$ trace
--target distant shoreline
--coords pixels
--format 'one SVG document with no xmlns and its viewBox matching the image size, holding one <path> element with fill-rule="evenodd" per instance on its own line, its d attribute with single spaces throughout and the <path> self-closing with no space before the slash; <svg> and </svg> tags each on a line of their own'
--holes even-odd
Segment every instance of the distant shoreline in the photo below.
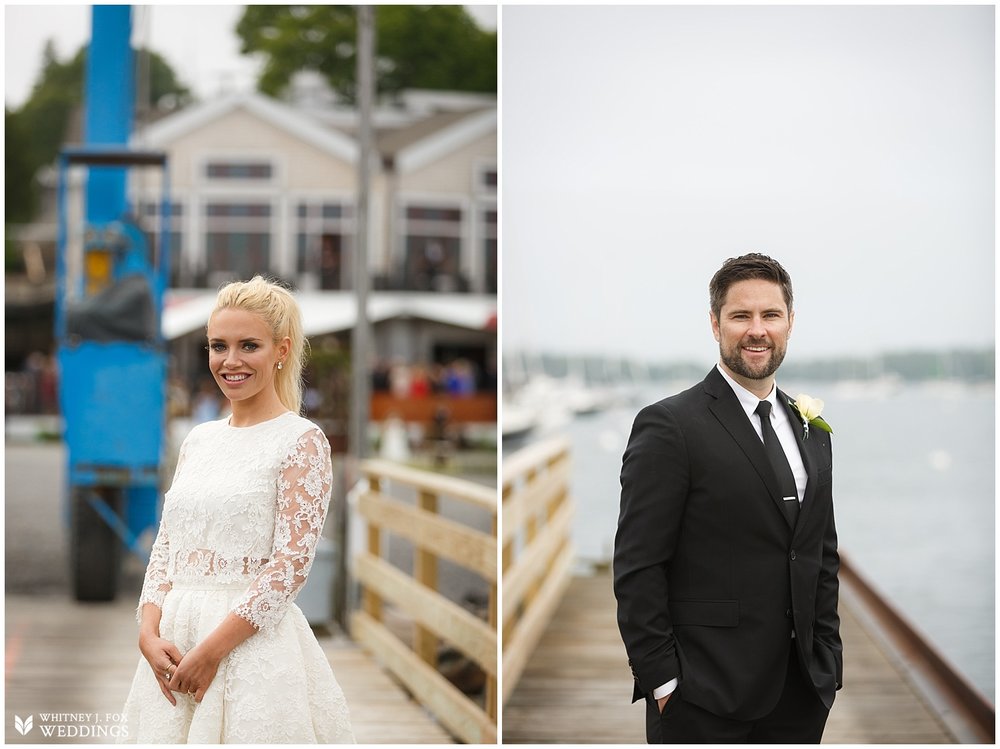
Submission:
<svg viewBox="0 0 1000 749">
<path fill-rule="evenodd" d="M 836 356 L 824 358 L 798 358 L 792 354 L 781 367 L 781 380 L 838 381 L 895 381 L 899 383 L 912 383 L 934 381 L 955 381 L 967 383 L 987 383 L 995 380 L 995 347 L 938 350 L 885 352 L 864 356 Z M 572 373 L 582 377 L 589 384 L 602 384 L 641 379 L 651 381 L 701 379 L 714 362 L 699 362 L 688 359 L 675 361 L 661 359 L 643 361 L 634 357 L 511 351 L 503 353 L 504 373 L 509 376 L 519 369 L 527 376 L 542 373 L 558 378 Z"/>
</svg>

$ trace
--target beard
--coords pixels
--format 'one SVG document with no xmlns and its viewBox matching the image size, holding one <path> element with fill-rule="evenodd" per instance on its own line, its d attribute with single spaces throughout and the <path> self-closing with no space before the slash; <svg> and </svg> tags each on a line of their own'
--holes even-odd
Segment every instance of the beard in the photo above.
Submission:
<svg viewBox="0 0 1000 749">
<path fill-rule="evenodd" d="M 751 380 L 763 380 L 773 375 L 778 369 L 783 361 L 786 351 L 786 346 L 777 342 L 771 343 L 766 339 L 758 341 L 750 340 L 745 342 L 741 341 L 727 351 L 720 341 L 720 357 L 722 361 L 733 373 Z M 770 346 L 770 355 L 767 360 L 755 365 L 750 364 L 743 359 L 741 352 L 742 346 Z"/>
</svg>

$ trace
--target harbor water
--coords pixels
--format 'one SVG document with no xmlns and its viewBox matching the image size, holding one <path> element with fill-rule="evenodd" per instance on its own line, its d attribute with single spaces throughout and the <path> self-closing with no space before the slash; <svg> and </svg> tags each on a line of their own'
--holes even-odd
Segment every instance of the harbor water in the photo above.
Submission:
<svg viewBox="0 0 1000 749">
<path fill-rule="evenodd" d="M 824 416 L 834 429 L 834 495 L 840 547 L 861 571 L 991 701 L 995 693 L 994 387 L 938 383 L 916 385 L 778 382 L 792 396 L 803 393 L 825 400 Z M 684 389 L 693 383 L 667 383 L 645 387 L 626 404 L 541 426 L 530 435 L 530 442 L 557 433 L 568 435 L 573 447 L 572 489 L 577 505 L 573 538 L 581 562 L 606 563 L 611 559 L 619 504 L 621 459 L 635 414 L 643 406 Z"/>
</svg>

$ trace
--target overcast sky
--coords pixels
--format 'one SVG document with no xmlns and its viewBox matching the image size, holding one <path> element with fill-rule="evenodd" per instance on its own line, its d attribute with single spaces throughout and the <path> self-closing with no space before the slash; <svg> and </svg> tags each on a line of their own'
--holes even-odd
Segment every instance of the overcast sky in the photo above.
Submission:
<svg viewBox="0 0 1000 749">
<path fill-rule="evenodd" d="M 133 40 L 140 46 L 148 46 L 164 56 L 183 82 L 200 98 L 208 98 L 226 89 L 251 89 L 255 85 L 258 61 L 239 53 L 239 42 L 234 31 L 244 5 L 214 5 L 186 6 L 158 4 L 153 6 L 133 6 Z M 19 107 L 27 99 L 40 71 L 42 54 L 46 40 L 53 39 L 60 60 L 68 59 L 87 41 L 90 31 L 90 7 L 86 5 L 49 6 L 8 5 L 4 7 L 5 23 L 5 102 L 8 107 Z M 465 7 L 483 28 L 496 29 L 497 13 L 494 4 Z"/>
<path fill-rule="evenodd" d="M 994 27 L 993 6 L 504 6 L 502 24 L 502 330 L 504 347 L 618 353 L 652 358 L 713 358 L 716 350 L 707 323 L 707 281 L 725 258 L 749 251 L 763 251 L 781 260 L 794 277 L 797 319 L 790 355 L 864 353 L 887 349 L 991 344 L 994 336 Z M 251 88 L 256 63 L 240 55 L 233 29 L 243 6 L 155 6 L 136 6 L 135 39 L 163 54 L 184 82 L 205 99 L 225 88 Z M 5 103 L 21 105 L 36 79 L 45 40 L 52 38 L 62 59 L 74 53 L 89 35 L 89 8 L 80 6 L 5 6 Z M 485 27 L 496 27 L 495 6 L 470 8 Z"/>
<path fill-rule="evenodd" d="M 880 350 L 992 344 L 994 336 L 994 9 L 989 6 L 504 7 L 502 11 L 502 330 L 504 351 L 521 349 L 613 353 L 659 360 L 676 358 L 712 361 L 718 354 L 708 323 L 707 281 L 726 258 L 753 250 L 781 260 L 793 277 L 797 317 L 788 357 L 873 353 Z"/>
</svg>

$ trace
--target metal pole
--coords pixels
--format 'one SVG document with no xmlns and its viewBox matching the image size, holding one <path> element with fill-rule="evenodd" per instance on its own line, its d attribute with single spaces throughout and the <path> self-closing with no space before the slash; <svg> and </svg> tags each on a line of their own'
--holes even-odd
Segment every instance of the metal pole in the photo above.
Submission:
<svg viewBox="0 0 1000 749">
<path fill-rule="evenodd" d="M 370 280 L 368 270 L 370 167 L 373 148 L 373 133 L 371 115 L 374 92 L 374 10 L 372 6 L 357 6 L 357 46 L 356 99 L 359 117 L 358 138 L 359 147 L 358 164 L 358 187 L 355 211 L 355 238 L 352 269 L 357 315 L 351 338 L 351 356 L 352 378 L 348 452 L 345 470 L 345 496 L 360 478 L 360 462 L 366 457 L 368 422 L 370 404 L 368 363 L 370 348 L 370 329 L 367 312 L 367 300 Z M 337 526 L 341 541 L 338 578 L 346 583 L 346 558 L 348 553 L 346 500 Z M 348 596 L 345 583 L 337 592 L 337 608 L 346 620 Z"/>
<path fill-rule="evenodd" d="M 357 312 L 356 323 L 352 332 L 351 351 L 352 370 L 350 452 L 358 460 L 365 458 L 369 403 L 369 383 L 368 362 L 370 330 L 367 312 L 367 300 L 370 281 L 368 271 L 369 213 L 371 178 L 370 169 L 373 146 L 371 114 L 374 91 L 373 81 L 374 53 L 374 11 L 372 6 L 359 6 L 357 11 L 358 31 L 357 62 L 357 101 L 359 117 L 358 139 L 359 143 L 358 186 L 356 206 L 356 223 L 353 274 Z"/>
</svg>

